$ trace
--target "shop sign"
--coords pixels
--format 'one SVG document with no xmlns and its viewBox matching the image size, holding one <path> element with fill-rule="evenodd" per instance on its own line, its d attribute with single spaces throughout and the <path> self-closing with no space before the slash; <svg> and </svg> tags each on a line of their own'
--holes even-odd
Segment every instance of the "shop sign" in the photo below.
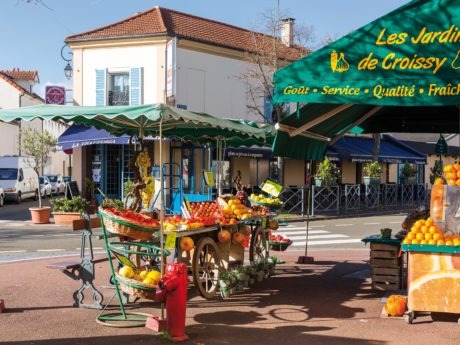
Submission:
<svg viewBox="0 0 460 345">
<path fill-rule="evenodd" d="M 45 96 L 45 100 L 46 104 L 52 104 L 65 105 L 66 95 L 65 87 L 59 86 L 46 86 Z"/>
</svg>

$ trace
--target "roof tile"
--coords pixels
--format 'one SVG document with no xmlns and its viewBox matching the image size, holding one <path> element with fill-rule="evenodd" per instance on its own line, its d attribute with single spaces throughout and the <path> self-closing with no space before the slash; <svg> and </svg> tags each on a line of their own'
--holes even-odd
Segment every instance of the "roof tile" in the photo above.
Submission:
<svg viewBox="0 0 460 345">
<path fill-rule="evenodd" d="M 164 8 L 156 7 L 149 10 L 112 24 L 86 32 L 66 37 L 66 42 L 136 36 L 149 36 L 157 34 L 164 34 L 192 40 L 247 52 L 254 52 L 272 49 L 273 45 L 273 37 L 259 33 L 254 36 L 252 31 L 212 20 Z M 295 60 L 301 57 L 306 52 L 300 47 L 289 48 L 285 46 L 279 52 L 280 56 L 289 60 Z"/>
<path fill-rule="evenodd" d="M 13 79 L 22 80 L 29 80 L 33 81 L 38 80 L 38 71 L 28 70 L 20 70 L 19 68 L 15 68 L 12 70 L 0 70 L 0 73 L 2 73 Z"/>
</svg>

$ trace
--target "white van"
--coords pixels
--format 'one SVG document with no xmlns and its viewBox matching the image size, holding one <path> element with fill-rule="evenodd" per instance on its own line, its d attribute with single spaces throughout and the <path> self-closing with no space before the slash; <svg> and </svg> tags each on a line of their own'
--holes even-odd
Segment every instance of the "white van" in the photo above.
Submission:
<svg viewBox="0 0 460 345">
<path fill-rule="evenodd" d="M 0 186 L 3 188 L 5 196 L 5 200 L 12 200 L 19 204 L 23 198 L 38 198 L 38 178 L 35 172 L 27 163 L 27 157 L 11 156 L 0 156 Z"/>
</svg>

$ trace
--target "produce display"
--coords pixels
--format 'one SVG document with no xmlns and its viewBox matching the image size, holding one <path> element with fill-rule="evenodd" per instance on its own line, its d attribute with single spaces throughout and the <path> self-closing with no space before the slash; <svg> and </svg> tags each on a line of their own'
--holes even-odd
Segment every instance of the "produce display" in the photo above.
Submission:
<svg viewBox="0 0 460 345">
<path fill-rule="evenodd" d="M 266 206 L 272 208 L 279 208 L 283 206 L 282 200 L 278 199 L 280 198 L 267 196 L 263 194 L 256 195 L 254 193 L 250 195 L 250 199 L 251 204 L 257 204 Z"/>
<path fill-rule="evenodd" d="M 161 278 L 161 274 L 159 271 L 153 270 L 150 271 L 146 270 L 135 269 L 129 266 L 124 266 L 119 269 L 118 274 L 123 277 L 134 281 L 148 286 L 153 288 L 157 287 L 159 282 Z"/>
<path fill-rule="evenodd" d="M 267 214 L 266 210 L 260 208 L 256 208 L 248 207 L 243 204 L 240 199 L 236 198 L 232 198 L 227 201 L 223 200 L 220 200 L 221 205 L 224 219 L 220 220 L 224 222 L 224 224 L 228 221 L 232 219 L 244 220 L 249 219 L 255 217 L 264 216 Z"/>
<path fill-rule="evenodd" d="M 403 244 L 431 245 L 446 246 L 460 246 L 460 236 L 448 233 L 443 233 L 440 229 L 435 223 L 433 219 L 429 217 L 425 220 L 421 219 L 417 220 L 411 228 L 403 240 Z"/>
<path fill-rule="evenodd" d="M 201 228 L 209 226 L 215 225 L 217 220 L 215 217 L 202 217 L 184 218 L 177 214 L 173 215 L 174 216 L 164 218 L 163 222 L 164 230 L 169 231 L 185 230 L 189 230 Z"/>
<path fill-rule="evenodd" d="M 131 210 L 123 209 L 124 208 L 106 207 L 108 208 L 103 208 L 104 212 L 118 219 L 131 224 L 136 225 L 147 228 L 158 229 L 159 227 L 159 221 L 146 215 Z"/>
<path fill-rule="evenodd" d="M 387 299 L 384 306 L 386 313 L 390 316 L 402 316 L 406 310 L 407 308 L 407 298 L 401 295 L 390 295 Z"/>
<path fill-rule="evenodd" d="M 223 214 L 218 203 L 215 201 L 204 201 L 200 202 L 189 202 L 189 212 L 191 217 L 196 218 L 201 218 L 199 217 L 207 218 L 212 217 L 219 218 L 223 216 Z"/>
<path fill-rule="evenodd" d="M 269 240 L 270 248 L 274 250 L 283 251 L 287 249 L 292 243 L 292 240 L 282 235 L 270 235 Z"/>
</svg>

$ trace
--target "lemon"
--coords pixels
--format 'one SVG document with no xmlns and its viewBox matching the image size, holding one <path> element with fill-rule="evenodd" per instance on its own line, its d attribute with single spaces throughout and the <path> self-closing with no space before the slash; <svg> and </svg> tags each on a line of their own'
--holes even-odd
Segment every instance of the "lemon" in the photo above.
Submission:
<svg viewBox="0 0 460 345">
<path fill-rule="evenodd" d="M 149 272 L 148 272 L 146 276 L 146 278 L 152 278 L 158 281 L 159 281 L 161 277 L 161 273 L 159 271 L 153 270 Z"/>
<path fill-rule="evenodd" d="M 141 280 L 145 279 L 148 273 L 148 271 L 146 270 L 141 271 L 139 274 L 139 278 L 140 276 Z"/>
<path fill-rule="evenodd" d="M 124 277 L 129 278 L 133 278 L 135 273 L 134 274 L 134 269 L 133 271 L 132 267 L 127 266 L 123 266 L 119 271 L 119 274 Z"/>
<path fill-rule="evenodd" d="M 158 280 L 153 279 L 155 278 L 148 277 L 143 280 L 143 284 L 150 285 L 150 286 L 154 286 L 158 285 Z"/>
<path fill-rule="evenodd" d="M 137 281 L 141 281 L 144 279 L 142 278 L 141 278 L 139 274 L 133 274 L 135 275 L 131 278 Z"/>
</svg>

